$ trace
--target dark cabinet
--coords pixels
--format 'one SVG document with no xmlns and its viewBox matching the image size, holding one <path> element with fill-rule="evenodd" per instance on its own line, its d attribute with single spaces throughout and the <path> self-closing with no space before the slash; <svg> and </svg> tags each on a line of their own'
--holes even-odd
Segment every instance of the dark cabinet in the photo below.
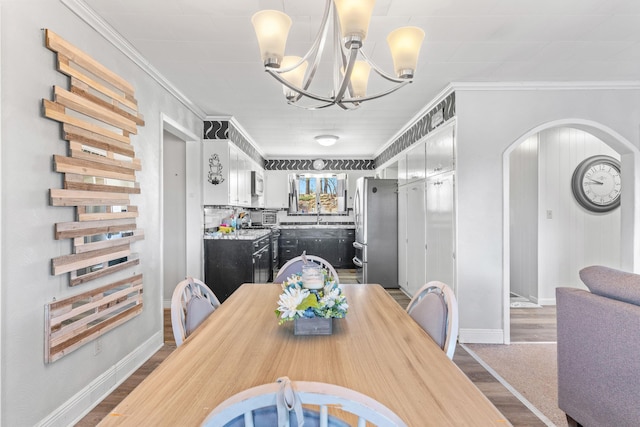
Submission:
<svg viewBox="0 0 640 427">
<path fill-rule="evenodd" d="M 353 243 L 355 238 L 355 231 L 352 229 L 334 229 L 330 228 L 322 229 L 282 229 L 279 242 L 280 260 L 280 267 L 287 261 L 299 255 L 304 251 L 310 255 L 315 255 L 325 259 L 336 268 L 353 268 L 352 259 L 354 255 Z"/>
<path fill-rule="evenodd" d="M 242 283 L 264 283 L 268 281 L 271 264 L 269 253 L 269 234 L 256 240 L 204 239 L 205 277 L 205 282 L 212 290 L 220 301 L 225 301 Z"/>
</svg>

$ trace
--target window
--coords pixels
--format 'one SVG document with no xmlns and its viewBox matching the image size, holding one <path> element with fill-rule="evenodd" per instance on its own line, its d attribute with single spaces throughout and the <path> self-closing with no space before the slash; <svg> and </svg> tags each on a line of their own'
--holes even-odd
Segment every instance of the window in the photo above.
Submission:
<svg viewBox="0 0 640 427">
<path fill-rule="evenodd" d="M 346 213 L 346 174 L 291 174 L 289 177 L 290 189 L 290 198 L 289 212 L 300 214 L 342 214 Z"/>
</svg>

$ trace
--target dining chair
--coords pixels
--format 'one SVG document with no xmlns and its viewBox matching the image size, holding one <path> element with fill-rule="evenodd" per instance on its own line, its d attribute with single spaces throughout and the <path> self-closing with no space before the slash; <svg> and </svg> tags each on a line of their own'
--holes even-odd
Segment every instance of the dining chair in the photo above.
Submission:
<svg viewBox="0 0 640 427">
<path fill-rule="evenodd" d="M 384 405 L 370 397 L 351 389 L 326 383 L 301 381 L 292 381 L 287 377 L 281 377 L 274 383 L 263 384 L 243 391 L 229 398 L 213 409 L 201 426 L 206 427 L 271 427 L 300 426 L 303 422 L 305 427 L 325 426 L 334 427 L 346 427 L 351 426 L 343 418 L 358 418 L 358 426 L 405 427 L 406 425 L 397 415 Z M 338 410 L 329 415 L 329 408 Z"/>
<path fill-rule="evenodd" d="M 300 274 L 304 265 L 310 262 L 320 265 L 323 268 L 327 270 L 329 276 L 333 278 L 336 283 L 340 283 L 338 275 L 334 267 L 326 260 L 320 257 L 312 255 L 307 255 L 305 250 L 302 255 L 293 258 L 285 263 L 279 270 L 273 281 L 275 283 L 281 283 L 294 274 Z"/>
<path fill-rule="evenodd" d="M 171 319 L 173 332 L 176 343 L 176 346 L 180 346 L 184 341 L 216 308 L 220 306 L 220 302 L 208 286 L 203 282 L 192 277 L 188 277 L 177 285 L 172 295 L 171 308 Z"/>
<path fill-rule="evenodd" d="M 413 297 L 407 307 L 406 311 L 434 340 L 445 352 L 450 359 L 453 359 L 458 332 L 458 307 L 456 298 L 452 289 L 444 283 L 437 281 L 431 281 L 423 286 Z"/>
</svg>

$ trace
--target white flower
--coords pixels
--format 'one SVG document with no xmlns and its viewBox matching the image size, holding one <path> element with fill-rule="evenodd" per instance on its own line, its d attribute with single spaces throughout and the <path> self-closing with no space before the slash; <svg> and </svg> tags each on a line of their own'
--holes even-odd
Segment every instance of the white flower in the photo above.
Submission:
<svg viewBox="0 0 640 427">
<path fill-rule="evenodd" d="M 282 319 L 295 318 L 296 314 L 302 316 L 304 311 L 296 309 L 309 294 L 308 289 L 302 289 L 295 287 L 297 288 L 289 288 L 284 290 L 283 294 L 281 294 L 278 303 L 279 305 L 278 310 L 280 311 Z"/>
</svg>

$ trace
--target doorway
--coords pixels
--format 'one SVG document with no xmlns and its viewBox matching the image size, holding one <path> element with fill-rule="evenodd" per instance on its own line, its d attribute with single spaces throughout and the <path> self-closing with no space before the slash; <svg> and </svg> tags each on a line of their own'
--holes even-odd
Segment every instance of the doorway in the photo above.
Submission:
<svg viewBox="0 0 640 427">
<path fill-rule="evenodd" d="M 541 127 L 522 137 L 507 150 L 504 155 L 505 177 L 505 211 L 504 244 L 505 266 L 504 321 L 505 343 L 511 342 L 511 306 L 524 306 L 555 305 L 555 288 L 559 286 L 583 287 L 577 272 L 585 266 L 596 264 L 608 265 L 614 268 L 632 269 L 637 257 L 632 250 L 637 232 L 633 219 L 633 203 L 637 190 L 633 184 L 633 165 L 639 150 L 613 132 L 606 132 L 598 124 L 559 123 Z M 623 206 L 607 213 L 595 214 L 584 209 L 574 199 L 571 189 L 571 177 L 577 165 L 585 158 L 602 153 L 623 161 L 622 169 L 628 168 L 624 175 L 625 189 L 622 194 Z"/>
<path fill-rule="evenodd" d="M 186 274 L 186 142 L 165 130 L 163 134 L 163 234 L 163 263 L 164 301 L 171 301 L 174 286 L 184 279 Z"/>
<path fill-rule="evenodd" d="M 187 276 L 203 277 L 203 260 L 202 237 L 203 228 L 202 211 L 202 144 L 198 137 L 180 124 L 163 114 L 161 118 L 162 152 L 161 159 L 161 201 L 160 208 L 162 228 L 162 258 L 160 264 L 162 268 L 162 299 L 159 309 L 170 308 L 171 298 L 176 285 Z"/>
</svg>

